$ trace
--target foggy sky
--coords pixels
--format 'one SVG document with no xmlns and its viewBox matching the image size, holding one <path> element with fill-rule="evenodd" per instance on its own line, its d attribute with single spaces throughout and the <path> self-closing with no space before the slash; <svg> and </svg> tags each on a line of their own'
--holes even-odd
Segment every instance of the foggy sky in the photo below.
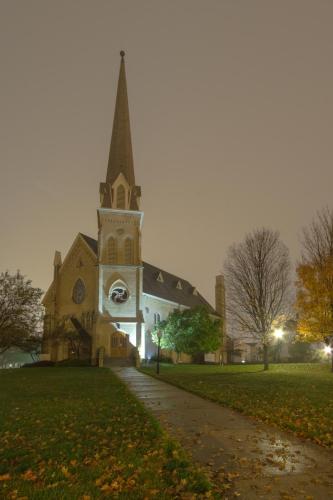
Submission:
<svg viewBox="0 0 333 500">
<path fill-rule="evenodd" d="M 99 182 L 105 180 L 121 51 L 125 51 L 136 183 L 142 186 L 142 207 L 145 213 L 143 231 L 143 259 L 187 279 L 213 303 L 215 275 L 221 271 L 228 247 L 256 227 L 266 226 L 279 230 L 295 263 L 300 251 L 299 238 L 302 226 L 309 223 L 317 210 L 332 203 L 333 177 L 332 159 L 333 81 L 333 2 L 324 0 L 118 0 L 0 0 L 0 164 L 1 172 L 0 195 L 0 271 L 19 269 L 45 291 L 52 280 L 54 250 L 60 250 L 64 258 L 78 231 L 97 238 L 97 208 L 99 204 Z"/>
</svg>

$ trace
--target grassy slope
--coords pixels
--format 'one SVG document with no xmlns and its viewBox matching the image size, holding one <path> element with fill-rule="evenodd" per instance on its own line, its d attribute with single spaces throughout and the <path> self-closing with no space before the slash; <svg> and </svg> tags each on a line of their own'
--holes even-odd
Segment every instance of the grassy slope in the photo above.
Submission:
<svg viewBox="0 0 333 500">
<path fill-rule="evenodd" d="M 5 371 L 0 371 L 0 498 L 16 499 L 22 497 L 37 499 L 95 499 L 110 495 L 114 498 L 175 498 L 179 492 L 186 497 L 186 491 L 204 492 L 210 488 L 204 476 L 193 468 L 176 445 L 163 435 L 157 423 L 109 370 L 89 368 L 36 368 Z"/>
<path fill-rule="evenodd" d="M 301 436 L 311 439 L 322 445 L 333 447 L 333 376 L 327 365 L 311 364 L 283 364 L 271 366 L 269 372 L 264 372 L 260 365 L 236 366 L 228 366 L 162 365 L 160 378 L 224 405 L 237 409 L 245 414 L 294 432 Z M 154 374 L 154 367 L 142 370 Z"/>
</svg>

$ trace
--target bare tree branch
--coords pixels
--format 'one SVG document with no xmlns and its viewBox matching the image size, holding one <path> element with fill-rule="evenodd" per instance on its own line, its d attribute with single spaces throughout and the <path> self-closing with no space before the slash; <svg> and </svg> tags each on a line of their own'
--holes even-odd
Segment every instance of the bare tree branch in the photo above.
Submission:
<svg viewBox="0 0 333 500">
<path fill-rule="evenodd" d="M 268 367 L 267 356 L 267 351 L 271 338 L 273 324 L 285 313 L 289 306 L 290 266 L 288 248 L 280 241 L 278 232 L 263 228 L 255 231 L 245 237 L 244 241 L 230 247 L 224 269 L 226 284 L 226 304 L 228 314 L 232 322 L 241 333 L 249 334 L 260 341 L 264 348 L 265 358 L 265 367 Z"/>
<path fill-rule="evenodd" d="M 309 228 L 303 228 L 303 238 L 302 242 L 303 246 L 303 251 L 302 255 L 304 264 L 305 263 L 322 266 L 327 260 L 327 258 L 333 258 L 333 209 L 325 208 L 318 212 L 316 217 L 312 222 Z"/>
</svg>

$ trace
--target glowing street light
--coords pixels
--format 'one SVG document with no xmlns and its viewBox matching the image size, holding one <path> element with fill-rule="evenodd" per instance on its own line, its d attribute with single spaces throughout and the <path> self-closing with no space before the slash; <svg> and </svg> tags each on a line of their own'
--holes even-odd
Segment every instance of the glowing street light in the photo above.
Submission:
<svg viewBox="0 0 333 500">
<path fill-rule="evenodd" d="M 324 353 L 329 355 L 330 354 L 332 353 L 332 349 L 331 346 L 327 345 L 325 346 L 324 347 Z"/>
<path fill-rule="evenodd" d="M 282 339 L 283 335 L 284 335 L 284 331 L 280 328 L 274 330 L 274 334 L 275 338 L 279 340 Z"/>
</svg>

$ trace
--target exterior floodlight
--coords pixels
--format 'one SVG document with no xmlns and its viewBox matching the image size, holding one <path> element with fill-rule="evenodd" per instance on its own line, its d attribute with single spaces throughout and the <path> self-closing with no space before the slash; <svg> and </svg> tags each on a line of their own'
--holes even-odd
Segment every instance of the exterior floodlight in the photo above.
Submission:
<svg viewBox="0 0 333 500">
<path fill-rule="evenodd" d="M 241 362 L 242 363 L 244 364 L 245 362 L 244 358 Z"/>
<path fill-rule="evenodd" d="M 330 354 L 332 353 L 332 349 L 331 347 L 326 345 L 324 348 L 324 353 L 326 354 Z"/>
<path fill-rule="evenodd" d="M 284 334 L 283 330 L 281 329 L 275 329 L 274 331 L 274 335 L 276 338 L 277 339 L 282 339 L 282 338 Z"/>
</svg>

